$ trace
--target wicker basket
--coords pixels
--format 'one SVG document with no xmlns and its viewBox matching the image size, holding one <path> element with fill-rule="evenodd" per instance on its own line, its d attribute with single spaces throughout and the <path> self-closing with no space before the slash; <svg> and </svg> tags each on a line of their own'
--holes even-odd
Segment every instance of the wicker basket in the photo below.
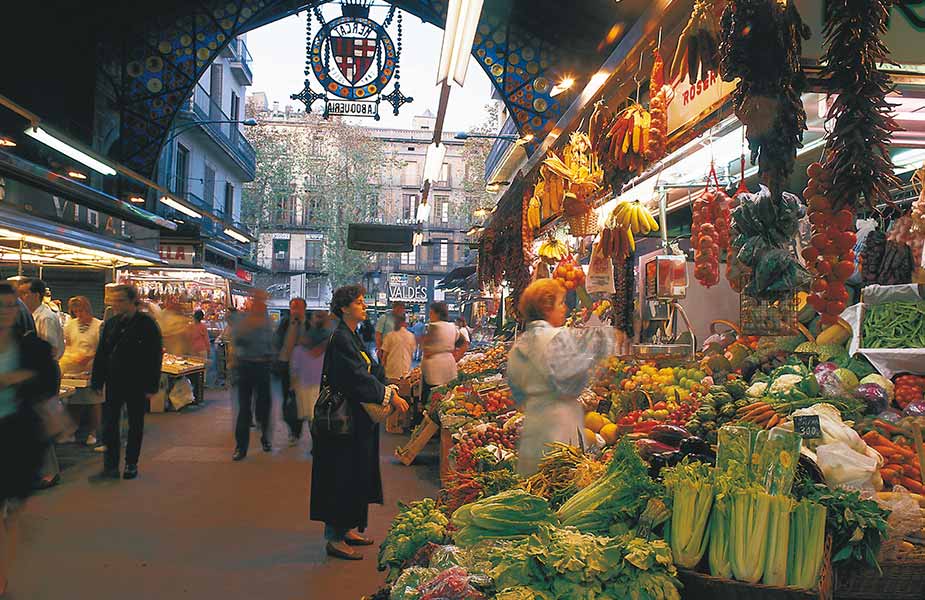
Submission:
<svg viewBox="0 0 925 600">
<path fill-rule="evenodd" d="M 693 570 L 678 569 L 679 578 L 684 586 L 683 595 L 684 600 L 833 600 L 834 577 L 831 562 L 831 537 L 827 536 L 825 546 L 824 557 L 817 589 L 809 590 L 790 587 L 780 587 L 761 584 L 755 584 L 717 577 Z"/>
<path fill-rule="evenodd" d="M 872 568 L 860 569 L 837 569 L 835 579 L 835 598 L 856 599 L 903 600 L 919 600 L 925 597 L 925 558 L 910 560 L 884 561 L 880 563 L 882 575 Z"/>
<path fill-rule="evenodd" d="M 796 293 L 785 296 L 778 300 L 772 301 L 755 299 L 742 293 L 740 297 L 740 318 L 741 332 L 746 335 L 772 336 L 779 335 L 792 335 L 797 329 L 799 311 Z"/>
<path fill-rule="evenodd" d="M 572 236 L 579 237 L 583 237 L 592 235 L 596 235 L 599 231 L 598 215 L 595 210 L 590 210 L 576 217 L 568 217 L 567 222 L 569 227 L 569 231 Z"/>
</svg>

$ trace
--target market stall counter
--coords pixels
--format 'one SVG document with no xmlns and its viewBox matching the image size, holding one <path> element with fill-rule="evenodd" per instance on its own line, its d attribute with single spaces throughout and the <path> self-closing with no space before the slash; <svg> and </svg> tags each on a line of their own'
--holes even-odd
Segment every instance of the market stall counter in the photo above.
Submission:
<svg viewBox="0 0 925 600">
<path fill-rule="evenodd" d="M 162 383 L 160 391 L 150 400 L 150 412 L 164 412 L 167 408 L 168 402 L 174 410 L 180 410 L 190 404 L 201 403 L 204 399 L 206 362 L 195 357 L 180 356 L 164 353 L 162 365 Z"/>
</svg>

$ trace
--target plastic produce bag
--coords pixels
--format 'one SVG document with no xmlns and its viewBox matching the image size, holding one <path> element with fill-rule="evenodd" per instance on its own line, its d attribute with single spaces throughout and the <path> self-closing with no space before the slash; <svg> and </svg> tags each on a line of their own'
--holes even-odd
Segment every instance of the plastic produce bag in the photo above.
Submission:
<svg viewBox="0 0 925 600">
<path fill-rule="evenodd" d="M 882 544 L 879 557 L 880 561 L 896 559 L 905 543 L 904 538 L 908 535 L 916 532 L 925 527 L 925 519 L 918 503 L 910 494 L 907 489 L 901 486 L 895 486 L 892 493 L 887 499 L 878 495 L 875 499 L 880 506 L 890 511 L 888 519 L 888 535 Z"/>
<path fill-rule="evenodd" d="M 413 566 L 404 570 L 392 586 L 390 596 L 390 600 L 419 600 L 421 596 L 418 591 L 418 587 L 428 582 L 438 575 L 441 570 L 433 568 L 426 568 L 417 566 Z"/>
<path fill-rule="evenodd" d="M 457 546 L 453 545 L 447 545 L 436 548 L 431 556 L 429 566 L 433 568 L 442 570 L 465 565 L 466 552 Z"/>
<path fill-rule="evenodd" d="M 179 410 L 188 405 L 193 403 L 194 398 L 193 394 L 192 385 L 189 379 L 184 376 L 174 381 L 169 393 L 168 399 L 171 405 L 175 410 Z"/>
<path fill-rule="evenodd" d="M 797 434 L 775 426 L 770 430 L 759 432 L 756 441 L 756 449 L 759 455 L 759 462 L 756 473 L 757 482 L 762 485 L 769 494 L 786 496 L 790 494 L 799 459 L 803 439 Z"/>
<path fill-rule="evenodd" d="M 420 600 L 482 600 L 485 596 L 472 586 L 475 583 L 489 584 L 491 580 L 484 576 L 473 576 L 465 569 L 461 567 L 453 567 L 442 572 L 435 578 L 419 587 Z"/>
<path fill-rule="evenodd" d="M 585 287 L 588 293 L 600 293 L 615 294 L 614 272 L 613 263 L 610 258 L 605 256 L 600 243 L 593 246 L 586 283 Z"/>
<path fill-rule="evenodd" d="M 882 482 L 879 478 L 879 468 L 882 463 L 882 456 L 869 448 L 867 453 L 860 453 L 841 441 L 820 446 L 816 449 L 817 459 L 817 464 L 823 473 L 825 478 L 826 484 L 833 488 L 842 487 L 852 489 L 878 489 L 882 486 Z"/>
</svg>

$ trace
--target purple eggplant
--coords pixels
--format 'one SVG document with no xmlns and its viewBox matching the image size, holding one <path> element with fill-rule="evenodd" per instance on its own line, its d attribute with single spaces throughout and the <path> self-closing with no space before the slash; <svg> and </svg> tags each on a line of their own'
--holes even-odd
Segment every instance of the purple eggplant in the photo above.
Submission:
<svg viewBox="0 0 925 600">
<path fill-rule="evenodd" d="M 648 434 L 649 438 L 667 445 L 677 448 L 683 440 L 691 437 L 691 434 L 683 428 L 672 425 L 664 424 L 660 424 L 652 428 Z"/>
</svg>

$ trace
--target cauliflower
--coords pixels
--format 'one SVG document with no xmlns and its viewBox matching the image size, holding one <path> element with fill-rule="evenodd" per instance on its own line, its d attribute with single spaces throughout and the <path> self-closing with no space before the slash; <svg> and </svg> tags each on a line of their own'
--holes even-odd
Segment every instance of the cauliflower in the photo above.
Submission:
<svg viewBox="0 0 925 600">
<path fill-rule="evenodd" d="M 781 395 L 786 394 L 789 390 L 798 386 L 803 381 L 803 376 L 795 374 L 783 374 L 773 381 L 768 390 L 768 393 L 772 395 Z"/>
<path fill-rule="evenodd" d="M 766 393 L 769 386 L 768 382 L 764 381 L 758 381 L 749 387 L 746 392 L 746 396 L 752 398 L 758 398 L 763 397 Z"/>
</svg>

